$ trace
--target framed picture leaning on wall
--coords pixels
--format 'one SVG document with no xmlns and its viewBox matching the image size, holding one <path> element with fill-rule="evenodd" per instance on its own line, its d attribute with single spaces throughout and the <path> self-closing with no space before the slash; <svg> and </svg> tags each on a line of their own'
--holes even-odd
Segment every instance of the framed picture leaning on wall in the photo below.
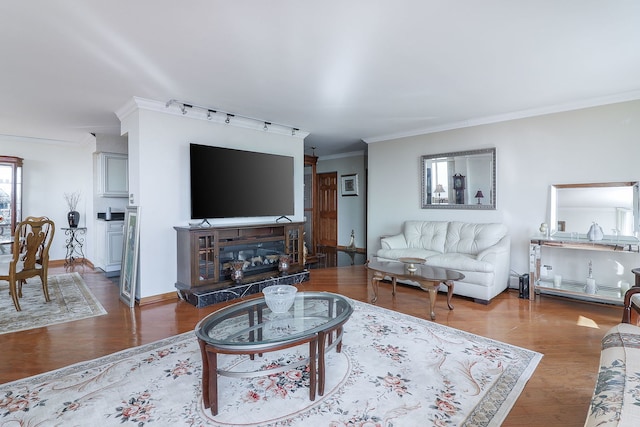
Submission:
<svg viewBox="0 0 640 427">
<path fill-rule="evenodd" d="M 134 307 L 135 303 L 137 276 L 139 241 L 139 207 L 135 206 L 128 206 L 125 214 L 123 251 L 120 278 L 120 291 L 119 295 L 121 300 L 130 307 Z"/>
</svg>

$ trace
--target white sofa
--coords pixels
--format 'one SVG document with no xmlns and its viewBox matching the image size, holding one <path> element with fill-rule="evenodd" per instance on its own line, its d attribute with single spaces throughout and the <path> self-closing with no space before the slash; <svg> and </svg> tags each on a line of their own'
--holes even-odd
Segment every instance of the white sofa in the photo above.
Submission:
<svg viewBox="0 0 640 427">
<path fill-rule="evenodd" d="M 404 257 L 426 258 L 426 264 L 458 271 L 465 275 L 464 279 L 454 282 L 454 294 L 473 298 L 478 302 L 487 303 L 508 287 L 510 264 L 510 239 L 506 225 L 495 223 L 475 223 L 440 221 L 406 221 L 400 234 L 381 238 L 381 248 L 377 252 L 378 257 L 385 260 L 397 260 Z M 442 284 L 442 291 L 447 290 Z"/>
</svg>

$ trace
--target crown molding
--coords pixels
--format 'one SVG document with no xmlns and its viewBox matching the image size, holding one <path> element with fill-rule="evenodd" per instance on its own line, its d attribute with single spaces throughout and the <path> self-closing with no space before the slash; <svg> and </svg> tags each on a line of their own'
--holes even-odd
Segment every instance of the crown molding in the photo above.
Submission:
<svg viewBox="0 0 640 427">
<path fill-rule="evenodd" d="M 235 113 L 217 110 L 213 108 L 216 112 L 208 117 L 206 108 L 195 105 L 184 114 L 178 105 L 169 105 L 169 103 L 146 99 L 137 97 L 134 97 L 122 107 L 116 111 L 116 115 L 121 121 L 136 110 L 145 110 L 194 119 L 236 127 L 261 131 L 261 132 L 274 133 L 288 136 L 299 139 L 305 139 L 309 134 L 309 132 L 298 129 L 292 134 L 293 127 L 269 122 L 269 120 L 263 120 L 246 117 Z M 266 131 L 263 126 L 268 123 Z M 227 118 L 229 118 L 229 123 L 225 123 Z"/>
<path fill-rule="evenodd" d="M 335 159 L 350 157 L 363 156 L 366 154 L 364 150 L 360 150 L 356 151 L 341 153 L 323 156 L 318 156 L 318 161 L 332 160 Z"/>
<path fill-rule="evenodd" d="M 483 125 L 539 116 L 583 109 L 625 102 L 632 101 L 640 99 L 640 90 L 584 100 L 545 107 L 524 110 L 503 114 L 472 119 L 435 126 L 412 131 L 376 136 L 364 139 L 362 140 L 367 144 L 440 132 Z"/>
<path fill-rule="evenodd" d="M 34 137 L 4 134 L 0 134 L 0 142 L 7 142 L 34 143 L 51 145 L 66 146 L 74 146 L 85 145 L 95 143 L 96 138 L 92 134 L 88 133 L 80 141 L 64 140 L 59 140 L 55 139 Z"/>
</svg>

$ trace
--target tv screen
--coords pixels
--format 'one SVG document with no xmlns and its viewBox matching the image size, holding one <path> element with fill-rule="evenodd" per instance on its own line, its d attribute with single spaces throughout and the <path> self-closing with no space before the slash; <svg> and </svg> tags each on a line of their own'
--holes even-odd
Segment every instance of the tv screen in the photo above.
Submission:
<svg viewBox="0 0 640 427">
<path fill-rule="evenodd" d="M 294 215 L 294 157 L 277 155 L 210 146 L 195 144 L 190 144 L 191 218 L 193 219 L 273 216 Z"/>
</svg>

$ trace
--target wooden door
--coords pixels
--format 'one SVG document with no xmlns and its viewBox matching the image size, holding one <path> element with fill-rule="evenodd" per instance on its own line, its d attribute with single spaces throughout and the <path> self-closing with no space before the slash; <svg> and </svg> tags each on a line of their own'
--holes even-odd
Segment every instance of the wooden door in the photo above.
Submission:
<svg viewBox="0 0 640 427">
<path fill-rule="evenodd" d="M 317 175 L 318 181 L 318 215 L 317 228 L 318 244 L 326 246 L 337 246 L 337 193 L 338 189 L 337 178 L 337 172 L 331 172 L 329 173 L 322 173 Z"/>
</svg>

